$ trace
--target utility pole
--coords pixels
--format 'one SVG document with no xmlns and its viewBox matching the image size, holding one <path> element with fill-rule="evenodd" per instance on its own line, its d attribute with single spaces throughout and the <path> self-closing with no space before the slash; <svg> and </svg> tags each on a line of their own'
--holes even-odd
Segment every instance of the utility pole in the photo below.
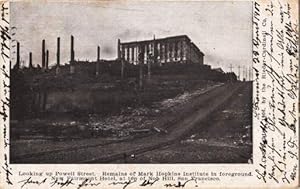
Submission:
<svg viewBox="0 0 300 189">
<path fill-rule="evenodd" d="M 245 68 L 246 80 L 247 82 L 248 78 L 248 71 L 246 66 Z"/>
<path fill-rule="evenodd" d="M 232 72 L 233 67 L 231 63 L 229 67 L 230 68 L 230 72 Z"/>
<path fill-rule="evenodd" d="M 249 67 L 249 81 L 251 81 L 251 75 L 252 77 L 251 72 L 251 67 Z"/>
<path fill-rule="evenodd" d="M 246 82 L 248 78 L 247 71 L 247 67 L 245 65 L 245 80 Z"/>
<path fill-rule="evenodd" d="M 242 80 L 240 78 L 240 64 L 238 67 L 238 80 Z"/>
<path fill-rule="evenodd" d="M 243 66 L 243 82 L 245 79 L 245 66 Z"/>
</svg>

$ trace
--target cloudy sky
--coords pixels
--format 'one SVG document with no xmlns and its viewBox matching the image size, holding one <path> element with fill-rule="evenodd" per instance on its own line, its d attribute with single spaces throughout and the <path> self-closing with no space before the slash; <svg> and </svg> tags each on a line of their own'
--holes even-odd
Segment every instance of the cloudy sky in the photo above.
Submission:
<svg viewBox="0 0 300 189">
<path fill-rule="evenodd" d="M 219 67 L 228 72 L 231 63 L 234 68 L 232 69 L 237 72 L 238 65 L 248 67 L 251 65 L 252 49 L 251 43 L 252 33 L 252 5 L 250 1 L 238 2 L 169 2 L 133 2 L 119 1 L 117 2 L 67 3 L 15 2 L 11 3 L 11 26 L 15 27 L 13 38 L 21 43 L 21 60 L 23 60 L 25 65 L 28 65 L 28 56 L 29 52 L 33 52 L 33 61 L 34 65 L 41 64 L 41 53 L 42 39 L 46 39 L 46 48 L 49 49 L 49 66 L 54 65 L 56 61 L 56 41 L 57 37 L 61 37 L 61 63 L 69 62 L 70 57 L 70 35 L 73 35 L 75 39 L 75 59 L 87 60 L 95 60 L 97 44 L 101 46 L 101 59 L 114 59 L 117 55 L 117 39 L 119 38 L 123 41 L 134 41 L 152 39 L 154 34 L 158 38 L 177 35 L 188 35 L 191 39 L 205 54 L 205 64 L 213 65 L 211 67 Z M 12 63 L 15 63 L 15 47 L 16 43 L 12 41 Z"/>
</svg>

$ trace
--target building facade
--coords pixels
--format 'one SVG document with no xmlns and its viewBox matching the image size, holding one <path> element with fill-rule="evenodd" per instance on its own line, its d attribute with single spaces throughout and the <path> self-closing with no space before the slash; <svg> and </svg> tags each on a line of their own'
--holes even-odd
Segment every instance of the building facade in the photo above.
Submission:
<svg viewBox="0 0 300 189">
<path fill-rule="evenodd" d="M 164 38 L 141 41 L 129 42 L 122 42 L 118 39 L 118 59 L 127 61 L 132 64 L 136 64 L 140 61 L 144 62 L 145 65 L 148 61 L 152 61 L 155 64 L 161 65 L 165 63 L 191 63 L 204 64 L 204 55 L 196 45 L 191 41 L 189 37 L 185 35 L 175 36 Z"/>
</svg>

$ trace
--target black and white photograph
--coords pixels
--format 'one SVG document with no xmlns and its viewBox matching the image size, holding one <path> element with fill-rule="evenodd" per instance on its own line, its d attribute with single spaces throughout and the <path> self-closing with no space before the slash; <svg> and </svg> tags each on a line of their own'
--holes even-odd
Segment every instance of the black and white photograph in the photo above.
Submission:
<svg viewBox="0 0 300 189">
<path fill-rule="evenodd" d="M 9 118 L 10 152 L 10 164 L 79 164 L 83 163 L 106 164 L 138 164 L 213 163 L 253 164 L 252 96 L 253 92 L 252 45 L 252 19 L 253 5 L 251 1 L 149 1 L 43 2 L 33 1 L 27 2 L 10 2 L 10 28 L 11 32 L 10 55 L 10 114 Z"/>
</svg>

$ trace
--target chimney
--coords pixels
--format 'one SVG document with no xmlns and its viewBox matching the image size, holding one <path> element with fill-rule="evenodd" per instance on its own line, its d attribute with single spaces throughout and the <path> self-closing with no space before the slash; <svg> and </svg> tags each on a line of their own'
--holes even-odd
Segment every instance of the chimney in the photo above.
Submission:
<svg viewBox="0 0 300 189">
<path fill-rule="evenodd" d="M 100 55 L 100 46 L 97 46 L 97 55 L 96 68 L 96 76 L 100 75 L 99 74 L 99 69 Z"/>
<path fill-rule="evenodd" d="M 97 49 L 97 62 L 100 62 L 100 46 L 98 46 Z"/>
<path fill-rule="evenodd" d="M 71 63 L 75 62 L 74 61 L 74 55 L 75 57 L 74 52 L 74 38 L 71 34 Z"/>
<path fill-rule="evenodd" d="M 119 38 L 118 40 L 118 42 L 117 49 L 118 47 L 117 52 L 117 57 L 119 61 L 121 57 L 121 52 L 120 47 L 121 49 L 121 43 Z"/>
<path fill-rule="evenodd" d="M 61 66 L 60 65 L 60 37 L 58 37 L 57 40 L 57 55 L 56 53 L 57 59 L 57 67 Z"/>
<path fill-rule="evenodd" d="M 153 64 L 156 64 L 157 58 L 157 48 L 156 50 L 157 46 L 155 36 L 154 34 L 153 39 L 153 51 L 152 56 L 153 60 Z M 151 76 L 151 73 L 150 74 Z"/>
<path fill-rule="evenodd" d="M 42 69 L 45 69 L 45 41 L 43 38 L 42 43 Z"/>
<path fill-rule="evenodd" d="M 71 37 L 71 47 L 70 52 L 71 50 L 70 65 L 70 72 L 72 75 L 75 71 L 74 62 L 75 53 L 74 55 L 74 38 L 72 34 Z"/>
<path fill-rule="evenodd" d="M 29 68 L 33 68 L 32 59 L 32 52 L 30 52 L 29 55 Z"/>
<path fill-rule="evenodd" d="M 47 48 L 46 54 L 46 58 L 45 69 L 47 70 L 48 69 L 49 61 L 49 51 Z"/>
</svg>

